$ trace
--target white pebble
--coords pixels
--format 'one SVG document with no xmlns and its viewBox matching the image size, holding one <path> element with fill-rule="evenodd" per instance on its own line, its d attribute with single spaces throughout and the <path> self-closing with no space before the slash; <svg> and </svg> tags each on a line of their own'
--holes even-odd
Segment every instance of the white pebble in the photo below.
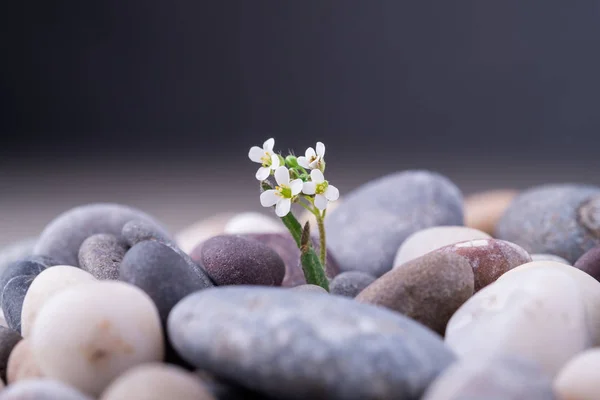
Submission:
<svg viewBox="0 0 600 400">
<path fill-rule="evenodd" d="M 262 233 L 274 233 L 285 232 L 286 230 L 285 226 L 280 221 L 262 214 L 254 212 L 245 212 L 233 216 L 226 224 L 224 228 L 224 234 L 231 234 Z"/>
<path fill-rule="evenodd" d="M 561 399 L 570 400 L 598 400 L 600 393 L 600 381 L 598 373 L 600 370 L 600 348 L 594 348 L 581 353 L 568 362 L 555 379 L 554 384 L 555 390 Z"/>
</svg>

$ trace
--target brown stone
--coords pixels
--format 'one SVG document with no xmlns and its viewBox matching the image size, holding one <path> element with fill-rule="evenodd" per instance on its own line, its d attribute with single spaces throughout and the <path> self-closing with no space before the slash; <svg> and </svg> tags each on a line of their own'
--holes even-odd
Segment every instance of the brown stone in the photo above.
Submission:
<svg viewBox="0 0 600 400">
<path fill-rule="evenodd" d="M 600 245 L 589 250 L 585 253 L 575 262 L 574 267 L 579 269 L 583 271 L 592 276 L 596 280 L 600 281 Z"/>
<path fill-rule="evenodd" d="M 465 225 L 472 228 L 478 229 L 492 235 L 494 234 L 495 227 L 499 219 L 517 194 L 516 190 L 503 189 L 505 190 L 495 190 L 477 193 L 469 196 L 465 199 Z"/>
</svg>

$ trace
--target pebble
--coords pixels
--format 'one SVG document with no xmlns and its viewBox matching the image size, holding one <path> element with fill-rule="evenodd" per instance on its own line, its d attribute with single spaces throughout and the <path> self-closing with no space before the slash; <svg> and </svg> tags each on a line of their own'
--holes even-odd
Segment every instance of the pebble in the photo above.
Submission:
<svg viewBox="0 0 600 400">
<path fill-rule="evenodd" d="M 372 283 L 376 278 L 368 274 L 357 271 L 348 271 L 338 275 L 330 282 L 330 293 L 332 294 L 354 298 L 364 289 Z"/>
<path fill-rule="evenodd" d="M 127 251 L 128 247 L 115 236 L 108 234 L 98 234 L 89 237 L 83 242 L 79 250 L 78 256 L 80 268 L 90 273 L 98 279 L 105 280 L 114 280 L 118 279 L 120 264 L 124 256 Z"/>
<path fill-rule="evenodd" d="M 43 376 L 35 360 L 31 351 L 31 347 L 28 339 L 23 339 L 18 342 L 11 352 L 7 362 L 6 375 L 6 380 L 9 385 L 22 380 L 38 378 L 44 377 Z"/>
<path fill-rule="evenodd" d="M 442 253 L 453 253 L 465 257 L 469 262 L 473 269 L 475 280 L 475 290 L 476 292 L 495 281 L 502 275 L 508 271 L 520 265 L 531 262 L 531 257 L 525 250 L 513 243 L 495 239 L 479 239 L 458 243 L 444 247 L 435 251 Z"/>
<path fill-rule="evenodd" d="M 464 400 L 468 399 L 495 400 L 558 400 L 553 391 L 552 382 L 535 363 L 517 356 L 502 355 L 489 359 L 467 359 L 459 361 L 442 373 L 427 390 L 422 400 Z"/>
<path fill-rule="evenodd" d="M 78 259 L 79 250 L 84 240 L 93 235 L 102 233 L 115 235 L 120 239 L 123 226 L 131 220 L 141 220 L 153 225 L 157 231 L 162 232 L 164 237 L 170 237 L 159 223 L 150 216 L 139 210 L 119 204 L 97 203 L 77 207 L 63 213 L 48 224 L 42 233 L 35 247 L 35 253 L 47 255 L 53 258 L 60 264 L 67 265 L 79 266 Z"/>
<path fill-rule="evenodd" d="M 120 235 L 130 248 L 140 242 L 150 240 L 155 240 L 163 242 L 169 242 L 172 240 L 167 236 L 154 224 L 144 220 L 133 220 L 126 223 L 123 227 Z"/>
<path fill-rule="evenodd" d="M 287 230 L 281 221 L 257 212 L 245 212 L 234 215 L 230 218 L 225 225 L 223 234 L 235 234 L 239 235 L 249 233 L 270 233 L 287 232 Z"/>
<path fill-rule="evenodd" d="M 291 290 L 299 291 L 304 292 L 308 292 L 324 294 L 330 294 L 322 287 L 317 285 L 311 284 L 305 284 L 297 286 L 291 288 Z"/>
<path fill-rule="evenodd" d="M 540 253 L 536 254 L 531 254 L 531 257 L 532 261 L 551 261 L 565 264 L 567 265 L 571 265 L 568 261 L 561 257 L 550 254 L 544 253 Z"/>
<path fill-rule="evenodd" d="M 430 382 L 455 359 L 436 334 L 406 317 L 381 308 L 359 303 L 340 296 L 315 295 L 288 289 L 251 286 L 232 286 L 205 290 L 186 297 L 174 308 L 168 319 L 168 330 L 174 347 L 194 366 L 215 374 L 231 382 L 276 398 L 287 398 L 364 400 L 389 398 L 418 399 Z"/>
<path fill-rule="evenodd" d="M 133 399 L 154 400 L 215 400 L 199 378 L 181 368 L 170 365 L 157 363 L 140 365 L 129 370 L 115 380 L 103 393 L 99 400 L 129 400 Z"/>
<path fill-rule="evenodd" d="M 600 369 L 600 348 L 594 348 L 581 353 L 572 358 L 560 371 L 554 382 L 555 389 L 560 398 L 566 400 L 597 400 L 600 392 L 600 379 L 598 379 L 598 372 Z"/>
<path fill-rule="evenodd" d="M 50 266 L 55 265 L 51 260 L 43 257 L 32 256 L 28 258 L 11 263 L 2 273 L 0 276 L 0 291 L 2 291 L 8 282 L 15 277 L 24 276 L 28 276 L 35 277 L 45 269 Z"/>
<path fill-rule="evenodd" d="M 269 234 L 248 234 L 243 236 L 258 241 L 268 246 L 278 253 L 285 264 L 285 275 L 282 282 L 282 286 L 287 287 L 291 287 L 306 284 L 306 282 L 300 261 L 300 257 L 301 253 L 292 237 L 289 233 L 273 233 Z M 326 276 L 331 279 L 339 273 L 339 268 L 337 263 L 330 250 L 327 253 L 326 272 Z M 313 247 L 318 255 L 320 247 L 318 240 L 313 237 L 312 240 Z"/>
<path fill-rule="evenodd" d="M 492 284 L 478 292 L 455 312 L 447 326 L 445 340 L 458 356 L 464 359 L 493 356 L 501 354 L 510 355 L 519 355 L 538 363 L 548 375 L 554 376 L 571 357 L 589 347 L 592 342 L 587 326 L 583 300 L 578 284 L 565 272 L 551 268 L 533 268 L 516 273 L 509 272 Z"/>
<path fill-rule="evenodd" d="M 0 395 L 0 400 L 93 400 L 92 398 L 69 386 L 59 381 L 45 378 L 33 379 L 24 380 L 8 386 Z"/>
<path fill-rule="evenodd" d="M 0 327 L 0 377 L 2 381 L 6 381 L 7 377 L 7 368 L 9 357 L 12 351 L 22 338 L 19 334 L 10 328 Z"/>
<path fill-rule="evenodd" d="M 399 248 L 396 254 L 393 265 L 395 268 L 405 263 L 413 260 L 439 248 L 455 243 L 478 239 L 488 239 L 492 237 L 484 232 L 475 229 L 462 226 L 438 226 L 418 231 L 409 236 L 402 244 Z"/>
<path fill-rule="evenodd" d="M 167 315 L 176 303 L 190 293 L 212 286 L 205 277 L 198 274 L 196 270 L 191 268 L 179 254 L 165 244 L 155 241 L 145 241 L 137 244 L 129 250 L 123 259 L 120 269 L 120 280 L 129 283 L 138 287 L 148 294 L 158 309 L 162 321 L 166 321 Z"/>
<path fill-rule="evenodd" d="M 27 292 L 35 277 L 33 276 L 17 276 L 9 281 L 5 286 L 2 295 L 2 308 L 4 317 L 8 327 L 20 333 L 21 331 L 21 316 L 23 303 Z"/>
<path fill-rule="evenodd" d="M 496 226 L 499 220 L 510 204 L 518 194 L 517 190 L 504 189 L 481 192 L 466 196 L 464 209 L 465 217 L 465 225 L 472 228 L 494 235 Z"/>
<path fill-rule="evenodd" d="M 200 248 L 193 251 L 191 255 L 192 259 L 202 265 L 209 276 L 217 286 L 232 285 L 254 285 L 281 286 L 285 273 L 285 266 L 284 262 L 277 252 L 267 245 L 254 240 L 234 235 L 220 235 L 204 241 Z"/>
<path fill-rule="evenodd" d="M 333 214 L 327 217 L 325 222 L 328 243 L 342 271 L 361 271 L 379 277 L 392 268 L 396 252 L 405 239 L 414 232 L 433 226 L 463 224 L 463 200 L 461 192 L 451 181 L 439 174 L 427 171 L 408 171 L 391 174 L 366 183 L 345 196 L 343 201 Z"/>
<path fill-rule="evenodd" d="M 600 219 L 596 217 L 600 212 L 600 188 L 593 186 L 589 186 L 570 184 L 540 186 L 530 189 L 517 196 L 503 215 L 498 223 L 496 234 L 498 238 L 518 244 L 530 253 L 550 253 L 561 257 L 573 263 L 588 250 L 600 243 Z"/>
<path fill-rule="evenodd" d="M 27 238 L 10 244 L 5 246 L 0 249 L 0 274 L 11 264 L 15 262 L 29 257 L 33 255 L 34 247 L 37 242 L 37 238 Z"/>
<path fill-rule="evenodd" d="M 58 293 L 76 285 L 91 283 L 97 280 L 89 273 L 81 269 L 70 266 L 55 266 L 42 271 L 31 283 L 25 293 L 22 305 L 20 317 L 21 330 L 23 337 L 29 337 L 32 327 L 39 312 L 49 299 Z"/>
<path fill-rule="evenodd" d="M 574 263 L 574 267 L 588 274 L 600 282 L 600 245 L 592 248 L 585 253 Z"/>
<path fill-rule="evenodd" d="M 43 375 L 59 380 L 93 396 L 99 395 L 110 382 L 127 370 L 139 364 L 162 361 L 164 354 L 164 339 L 158 311 L 150 298 L 137 287 L 119 281 L 100 281 L 93 283 L 75 286 L 53 296 L 40 311 L 33 326 L 30 337 L 31 349 Z"/>
<path fill-rule="evenodd" d="M 185 253 L 189 254 L 200 244 L 211 237 L 223 234 L 226 224 L 234 214 L 232 213 L 220 213 L 200 221 L 178 232 L 175 236 L 175 241 L 178 247 L 182 249 Z"/>
<path fill-rule="evenodd" d="M 442 335 L 445 330 L 447 322 L 456 310 L 474 294 L 474 278 L 471 265 L 466 259 L 458 255 L 450 253 L 446 254 L 433 252 L 404 264 L 399 268 L 393 269 L 376 280 L 359 294 L 355 300 L 359 302 L 383 306 L 412 318 Z"/>
</svg>

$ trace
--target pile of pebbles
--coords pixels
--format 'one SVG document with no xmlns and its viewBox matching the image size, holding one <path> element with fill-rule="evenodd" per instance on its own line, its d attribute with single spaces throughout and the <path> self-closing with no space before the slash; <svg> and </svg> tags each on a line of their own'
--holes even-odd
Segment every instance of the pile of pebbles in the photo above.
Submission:
<svg viewBox="0 0 600 400">
<path fill-rule="evenodd" d="M 329 293 L 305 282 L 295 242 L 275 218 L 255 213 L 215 215 L 172 236 L 159 221 L 139 210 L 116 204 L 92 204 L 71 209 L 50 222 L 37 238 L 29 239 L 0 251 L 0 303 L 3 314 L 0 329 L 0 399 L 88 400 L 345 399 L 400 399 L 449 400 L 472 399 L 597 400 L 600 392 L 600 210 L 600 187 L 570 184 L 549 185 L 521 191 L 499 190 L 463 197 L 459 189 L 445 177 L 429 171 L 404 171 L 373 180 L 345 195 L 327 217 Z"/>
</svg>

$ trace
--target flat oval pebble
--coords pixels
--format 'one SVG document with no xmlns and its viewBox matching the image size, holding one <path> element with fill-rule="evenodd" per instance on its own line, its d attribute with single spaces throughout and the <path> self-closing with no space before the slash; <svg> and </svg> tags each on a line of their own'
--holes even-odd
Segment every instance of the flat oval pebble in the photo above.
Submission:
<svg viewBox="0 0 600 400">
<path fill-rule="evenodd" d="M 552 382 L 535 363 L 517 356 L 499 356 L 489 359 L 470 359 L 460 360 L 441 374 L 427 390 L 422 400 L 464 400 L 468 399 L 489 400 L 559 400 L 552 390 Z"/>
<path fill-rule="evenodd" d="M 567 273 L 553 268 L 531 268 L 518 274 L 506 275 L 477 293 L 456 311 L 448 323 L 445 338 L 446 342 L 460 358 L 464 359 L 502 355 L 519 355 L 538 363 L 549 376 L 554 376 L 571 357 L 591 346 L 592 340 L 587 326 L 583 299 L 578 285 Z"/>
<path fill-rule="evenodd" d="M 583 352 L 571 359 L 560 371 L 554 382 L 555 390 L 562 400 L 598 400 L 600 391 L 600 380 L 597 373 L 600 369 L 600 348 L 595 348 Z"/>
<path fill-rule="evenodd" d="M 518 193 L 516 190 L 504 189 L 494 190 L 477 193 L 470 195 L 465 198 L 464 215 L 465 213 L 465 225 L 467 226 L 487 233 L 493 236 L 497 223 L 501 217 Z"/>
<path fill-rule="evenodd" d="M 6 374 L 9 357 L 11 353 L 15 347 L 22 339 L 19 333 L 9 328 L 0 327 L 0 377 L 3 382 L 7 380 Z"/>
<path fill-rule="evenodd" d="M 442 335 L 451 316 L 459 307 L 473 295 L 474 289 L 474 278 L 471 265 L 465 258 L 451 253 L 445 254 L 434 252 L 411 261 L 398 268 L 388 272 L 376 280 L 359 294 L 355 300 L 359 302 L 383 306 L 407 316 L 421 323 Z"/>
<path fill-rule="evenodd" d="M 98 279 L 105 280 L 114 280 L 118 279 L 120 264 L 127 251 L 128 247 L 114 235 L 108 234 L 97 234 L 89 237 L 83 242 L 79 250 L 78 257 L 80 268 L 88 272 Z"/>
<path fill-rule="evenodd" d="M 21 276 L 26 276 L 35 277 L 50 265 L 57 265 L 49 259 L 45 257 L 32 256 L 25 259 L 16 261 L 8 266 L 0 275 L 0 297 L 5 286 L 13 278 Z"/>
<path fill-rule="evenodd" d="M 8 386 L 4 391 L 0 393 L 0 400 L 93 400 L 93 398 L 59 381 L 45 378 L 24 380 Z"/>
<path fill-rule="evenodd" d="M 20 333 L 21 331 L 21 316 L 23 303 L 27 292 L 35 277 L 33 276 L 19 276 L 12 279 L 6 284 L 2 293 L 2 307 L 3 315 L 8 327 Z"/>
<path fill-rule="evenodd" d="M 518 244 L 530 253 L 550 253 L 561 257 L 573 263 L 588 250 L 600 243 L 600 220 L 597 216 L 600 212 L 600 187 L 570 184 L 548 185 L 536 187 L 523 192 L 514 200 L 503 215 L 498 223 L 496 234 L 498 238 Z"/>
<path fill-rule="evenodd" d="M 574 263 L 574 267 L 588 274 L 600 282 L 600 245 L 592 248 L 586 252 Z"/>
<path fill-rule="evenodd" d="M 183 229 L 175 234 L 175 242 L 185 253 L 189 254 L 200 244 L 209 238 L 223 234 L 226 224 L 234 214 L 232 213 L 219 213 L 203 220 L 197 222 Z"/>
<path fill-rule="evenodd" d="M 328 216 L 325 221 L 328 243 L 342 271 L 362 271 L 377 277 L 382 275 L 393 267 L 394 257 L 399 247 L 409 235 L 420 230 L 434 226 L 463 224 L 463 200 L 461 192 L 451 181 L 439 174 L 427 171 L 406 171 L 385 176 L 367 183 L 344 196 L 344 200 L 332 215 Z"/>
<path fill-rule="evenodd" d="M 492 283 L 505 273 L 510 270 L 520 265 L 531 262 L 531 258 L 529 254 L 519 246 L 509 242 L 495 239 L 479 239 L 458 243 L 444 247 L 435 251 L 441 253 L 453 253 L 465 257 L 469 262 L 473 269 L 475 281 L 475 292 Z"/>
<path fill-rule="evenodd" d="M 438 226 L 418 231 L 409 236 L 402 244 L 399 248 L 396 254 L 393 265 L 395 268 L 405 263 L 413 260 L 439 248 L 455 243 L 478 239 L 489 239 L 492 237 L 484 232 L 475 229 L 462 226 Z"/>
<path fill-rule="evenodd" d="M 140 365 L 129 370 L 115 380 L 103 393 L 99 400 L 130 400 L 134 399 L 147 400 L 215 400 L 199 378 L 181 368 L 170 365 L 157 363 Z"/>
<path fill-rule="evenodd" d="M 162 226 L 150 216 L 139 210 L 119 204 L 103 203 L 97 203 L 77 207 L 67 211 L 57 217 L 45 227 L 35 247 L 35 253 L 50 256 L 60 264 L 78 266 L 78 255 L 80 247 L 84 240 L 93 235 L 103 233 L 115 235 L 120 238 L 123 226 L 131 220 L 140 220 L 152 225 L 166 237 L 170 237 Z"/>
<path fill-rule="evenodd" d="M 10 353 L 7 364 L 6 375 L 6 380 L 9 385 L 21 380 L 39 378 L 43 376 L 41 371 L 31 351 L 31 347 L 28 339 L 23 339 L 18 342 Z"/>
<path fill-rule="evenodd" d="M 81 269 L 70 266 L 54 266 L 43 271 L 32 281 L 24 297 L 21 313 L 21 332 L 24 337 L 29 337 L 32 326 L 40 310 L 47 301 L 56 294 L 75 285 L 96 282 L 96 279 L 89 273 Z"/>
<path fill-rule="evenodd" d="M 64 382 L 86 393 L 96 396 L 100 394 L 110 382 L 130 368 L 143 363 L 162 361 L 164 354 L 164 339 L 158 311 L 150 298 L 137 287 L 122 282 L 112 281 L 99 281 L 99 282 L 76 286 L 63 291 L 50 298 L 40 311 L 36 319 L 30 336 L 32 353 L 44 375 Z"/>
<path fill-rule="evenodd" d="M 206 277 L 199 275 L 196 269 L 192 269 L 181 256 L 165 244 L 155 241 L 144 241 L 133 246 L 126 254 L 121 263 L 119 279 L 138 287 L 148 294 L 157 307 L 162 321 L 166 321 L 167 316 L 175 304 L 190 293 L 212 286 L 207 281 Z"/>
<path fill-rule="evenodd" d="M 532 261 L 551 261 L 565 264 L 570 266 L 572 264 L 568 262 L 568 261 L 561 257 L 550 254 L 543 253 L 540 253 L 536 254 L 531 254 L 531 257 Z"/>
<path fill-rule="evenodd" d="M 235 235 L 220 235 L 207 240 L 203 243 L 199 249 L 193 251 L 191 255 L 192 259 L 202 265 L 211 279 L 217 286 L 230 285 L 254 285 L 281 286 L 285 273 L 285 264 L 279 255 L 270 247 L 260 242 Z"/>
<path fill-rule="evenodd" d="M 373 282 L 376 278 L 368 274 L 358 271 L 348 271 L 338 275 L 330 282 L 330 293 L 332 294 L 344 296 L 353 298 Z"/>
<path fill-rule="evenodd" d="M 417 400 L 431 381 L 455 359 L 436 334 L 419 324 L 403 316 L 381 308 L 359 303 L 340 296 L 327 296 L 280 288 L 234 286 L 209 289 L 195 293 L 182 300 L 173 310 L 168 319 L 168 331 L 173 344 L 180 354 L 196 367 L 213 373 L 229 381 L 263 393 L 268 397 L 287 398 L 363 400 L 393 398 Z"/>
<path fill-rule="evenodd" d="M 249 233 L 269 233 L 288 232 L 282 222 L 266 215 L 254 212 L 245 212 L 234 215 L 225 224 L 223 233 L 228 234 L 235 234 L 239 235 Z"/>
</svg>

